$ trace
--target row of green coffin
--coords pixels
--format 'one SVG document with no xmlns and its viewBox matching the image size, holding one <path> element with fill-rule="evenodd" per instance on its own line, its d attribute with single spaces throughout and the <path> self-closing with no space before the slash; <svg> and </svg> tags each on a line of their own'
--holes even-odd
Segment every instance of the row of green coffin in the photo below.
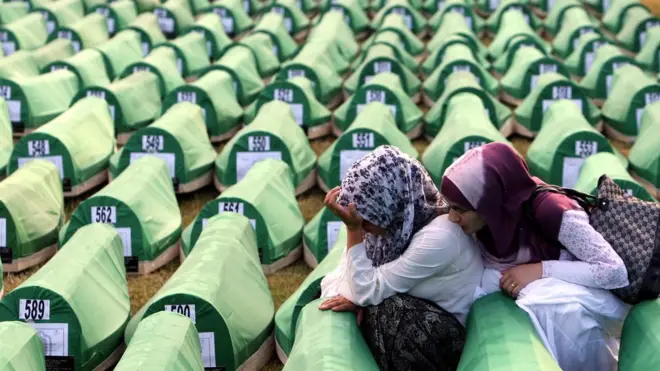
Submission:
<svg viewBox="0 0 660 371">
<path fill-rule="evenodd" d="M 44 351 L 83 370 L 92 369 L 107 360 L 117 359 L 121 351 L 122 337 L 129 346 L 117 367 L 121 370 L 157 365 L 172 370 L 223 367 L 233 371 L 247 362 L 267 362 L 272 348 L 271 332 L 275 334 L 278 353 L 290 370 L 315 369 L 377 369 L 352 315 L 318 311 L 320 280 L 338 264 L 346 241 L 345 231 L 340 233 L 331 254 L 309 275 L 299 288 L 281 307 L 275 315 L 271 296 L 258 260 L 257 241 L 249 219 L 234 213 L 227 213 L 212 218 L 197 242 L 195 249 L 164 287 L 129 321 L 129 302 L 125 274 L 122 268 L 121 236 L 103 224 L 95 224 L 82 228 L 51 261 L 27 281 L 4 297 L 0 304 L 0 337 L 12 338 L 2 349 L 4 365 L 23 370 L 43 370 Z M 528 317 L 502 294 L 493 294 L 475 302 L 468 321 L 468 339 L 459 369 L 500 370 L 522 365 L 531 370 L 559 369 L 536 335 Z M 636 370 L 656 364 L 658 340 L 651 329 L 657 326 L 658 301 L 651 301 L 636 306 L 626 320 L 620 356 L 620 369 Z M 104 315 L 103 327 L 97 320 L 100 311 Z M 31 327 L 11 321 L 30 321 Z M 161 312 L 178 312 L 184 316 Z"/>
<path fill-rule="evenodd" d="M 110 158 L 111 177 L 115 177 L 132 162 L 148 154 L 165 160 L 171 178 L 187 180 L 176 188 L 209 183 L 214 159 L 216 170 L 215 184 L 222 190 L 243 178 L 254 163 L 265 158 L 281 159 L 289 165 L 294 175 L 293 183 L 300 193 L 317 183 L 314 177 L 315 157 L 302 131 L 294 121 L 287 105 L 281 102 L 270 102 L 262 109 L 263 115 L 233 138 L 217 158 L 202 130 L 200 109 L 189 103 L 176 104 L 162 119 L 133 136 L 125 148 Z M 81 101 L 63 116 L 22 139 L 10 157 L 10 173 L 36 157 L 53 162 L 58 167 L 60 178 L 71 179 L 68 174 L 81 174 L 77 183 L 84 187 L 105 170 L 104 162 L 113 154 L 113 141 L 102 121 L 109 123 L 104 103 L 100 99 L 90 98 Z M 551 183 L 572 186 L 577 183 L 583 158 L 602 152 L 619 153 L 584 119 L 575 103 L 566 101 L 553 104 L 544 118 L 543 129 L 531 147 L 528 158 L 533 173 Z M 475 106 L 487 107 L 483 94 L 473 94 L 475 90 L 466 90 L 449 100 L 445 112 L 444 134 L 436 136 L 422 159 L 438 185 L 445 169 L 469 148 L 493 141 L 507 141 L 490 122 L 486 108 L 474 110 Z M 371 103 L 365 107 L 354 123 L 318 160 L 318 184 L 325 189 L 333 188 L 354 161 L 378 145 L 386 144 L 395 145 L 416 158 L 417 153 L 408 140 L 395 126 L 388 106 L 378 103 Z M 641 178 L 652 180 L 658 176 L 653 162 L 658 153 L 653 148 L 654 136 L 648 135 L 634 145 L 631 155 L 633 168 Z M 645 118 L 650 131 L 654 129 L 653 121 L 660 105 L 650 105 Z M 282 117 L 288 123 L 273 127 L 269 121 L 274 117 Z M 642 198 L 649 198 L 641 189 L 632 193 Z M 621 159 L 621 173 L 625 173 L 625 161 Z M 87 156 L 71 157 L 71 153 Z M 77 171 L 70 171 L 75 163 Z M 190 174 L 187 178 L 178 174 Z"/>
<path fill-rule="evenodd" d="M 49 124 L 24 137 L 14 149 L 9 162 L 10 173 L 32 157 L 46 157 L 58 165 L 63 179 L 72 188 L 83 188 L 109 166 L 111 175 L 116 176 L 134 160 L 148 153 L 154 153 L 168 163 L 171 177 L 176 180 L 178 192 L 189 192 L 209 183 L 215 160 L 215 185 L 222 190 L 240 180 L 255 161 L 269 157 L 283 160 L 291 167 L 298 194 L 314 186 L 315 156 L 296 120 L 290 105 L 281 101 L 257 100 L 262 106 L 252 123 L 234 135 L 217 158 L 204 130 L 204 110 L 188 102 L 177 103 L 153 124 L 137 131 L 115 155 L 112 121 L 106 106 L 100 99 L 86 97 Z M 544 154 L 536 161 L 534 155 L 530 156 L 531 162 L 555 162 L 537 167 L 542 178 L 552 183 L 571 187 L 574 181 L 562 181 L 560 177 L 562 167 L 557 155 L 584 157 L 603 150 L 613 151 L 608 143 L 595 131 L 601 127 L 598 111 L 571 81 L 557 74 L 543 74 L 533 92 L 513 114 L 478 85 L 472 75 L 466 72 L 456 72 L 449 77 L 445 93 L 427 115 L 434 123 L 425 126 L 430 137 L 448 126 L 443 135 L 438 135 L 424 161 L 437 182 L 448 165 L 463 152 L 460 141 L 470 135 L 482 134 L 488 138 L 484 141 L 503 140 L 496 128 L 508 134 L 514 131 L 534 135 L 542 128 L 546 128 L 542 137 L 533 148 Z M 340 139 L 319 158 L 319 183 L 324 190 L 336 186 L 351 163 L 351 152 L 346 151 L 343 162 L 338 151 L 351 150 L 353 158 L 381 144 L 392 144 L 416 156 L 415 152 L 397 124 L 398 115 L 392 116 L 389 111 L 399 112 L 398 105 L 387 104 L 387 86 L 398 82 L 397 76 L 383 72 L 375 77 L 337 111 L 356 116 L 348 128 L 335 121 L 334 128 Z M 591 150 L 572 150 L 568 148 L 558 152 L 559 143 L 546 140 L 560 134 L 587 130 L 603 144 L 591 146 Z M 641 177 L 657 185 L 657 173 L 653 164 L 656 153 L 645 149 L 641 151 L 633 150 L 633 165 Z M 566 123 L 549 116 L 548 111 L 558 100 L 571 98 L 575 107 L 564 112 L 575 122 L 568 131 L 555 129 Z M 655 104 L 650 104 L 648 109 L 634 109 L 637 123 L 647 122 L 649 128 L 659 112 Z M 296 94 L 285 86 L 304 89 L 306 80 L 297 77 L 287 85 L 274 83 L 273 94 Z M 655 137 L 643 137 L 634 148 L 649 148 Z M 459 121 L 464 117 L 479 125 L 469 127 L 450 124 Z M 378 100 L 366 103 L 376 95 L 385 96 L 385 104 Z M 617 79 L 616 87 L 627 85 L 628 79 Z M 624 67 L 618 71 L 634 73 L 638 69 Z M 468 110 L 471 104 L 482 105 L 482 110 Z M 78 140 L 82 135 L 95 140 Z M 7 151 L 11 151 L 11 141 L 7 140 Z M 85 156 L 84 161 L 70 154 Z M 450 110 L 461 117 L 451 117 Z M 448 147 L 456 148 L 450 156 Z M 645 95 L 656 94 L 642 89 Z M 381 119 L 370 119 L 372 114 Z M 478 137 L 471 141 L 479 144 Z M 605 121 L 613 128 L 612 121 Z M 324 130 L 330 130 L 327 122 Z"/>
<path fill-rule="evenodd" d="M 258 256 L 257 239 L 250 220 L 232 212 L 212 218 L 199 239 L 196 248 L 161 290 L 131 319 L 130 306 L 124 261 L 125 246 L 122 242 L 122 235 L 104 223 L 96 223 L 80 228 L 52 259 L 28 280 L 2 298 L 0 302 L 0 321 L 25 321 L 38 331 L 44 343 L 40 350 L 77 370 L 91 370 L 117 360 L 121 354 L 123 342 L 129 343 L 133 337 L 140 338 L 140 333 L 135 333 L 141 320 L 161 311 L 177 312 L 188 316 L 196 326 L 202 346 L 195 346 L 197 354 L 192 353 L 195 359 L 202 356 L 204 366 L 236 370 L 258 353 L 262 365 L 269 360 L 273 348 L 272 337 L 274 305 Z M 14 358 L 21 358 L 21 352 L 11 355 L 12 351 L 3 345 L 1 352 L 6 352 L 0 359 L 12 363 Z M 39 353 L 26 355 L 38 361 Z M 164 357 L 161 353 L 151 357 Z M 3 344 L 12 343 L 3 339 Z M 140 357 L 132 360 L 137 363 Z"/>
<path fill-rule="evenodd" d="M 213 141 L 220 141 L 232 135 L 241 121 L 250 122 L 264 103 L 274 99 L 286 101 L 291 105 L 297 122 L 306 128 L 311 139 L 328 133 L 331 119 L 340 133 L 354 120 L 361 106 L 375 99 L 391 106 L 399 128 L 410 137 L 419 136 L 422 113 L 414 104 L 419 94 L 409 90 L 408 81 L 416 77 L 394 58 L 390 46 L 375 44 L 368 51 L 359 67 L 353 75 L 364 81 L 349 99 L 332 115 L 316 98 L 315 80 L 309 81 L 297 77 L 290 81 L 277 80 L 264 88 L 257 66 L 246 68 L 241 62 L 251 58 L 248 48 L 236 45 L 197 82 L 187 85 L 175 71 L 176 54 L 168 48 L 158 48 L 143 61 L 128 65 L 121 74 L 124 78 L 108 85 L 94 85 L 77 92 L 76 76 L 98 76 L 87 70 L 73 68 L 95 59 L 103 66 L 101 53 L 91 50 L 77 54 L 77 62 L 54 62 L 72 68 L 74 73 L 60 72 L 20 79 L 5 80 L 3 88 L 10 103 L 10 117 L 13 123 L 34 130 L 67 108 L 69 104 L 89 95 L 101 96 L 109 103 L 120 143 L 132 131 L 151 122 L 174 103 L 181 101 L 190 101 L 202 106 L 207 131 Z M 603 46 L 596 52 L 595 75 L 588 75 L 579 86 L 571 82 L 577 98 L 582 100 L 583 112 L 592 123 L 598 120 L 600 113 L 586 98 L 594 98 L 601 104 L 607 90 L 611 90 L 609 99 L 604 102 L 603 115 L 615 134 L 628 141 L 634 141 L 639 129 L 643 107 L 660 97 L 660 85 L 638 69 L 630 66 L 620 67 L 613 73 L 614 66 L 633 62 L 611 46 Z M 470 70 L 477 78 L 479 85 L 490 94 L 497 93 L 498 83 L 480 65 L 464 42 L 453 41 L 440 56 L 439 65 L 424 83 L 424 95 L 434 107 L 425 118 L 427 135 L 435 135 L 439 121 L 434 112 L 453 92 L 445 87 L 456 70 Z M 542 114 L 539 94 L 540 72 L 556 71 L 567 77 L 566 70 L 534 48 L 523 48 L 516 51 L 512 71 L 528 71 L 516 75 L 507 73 L 502 79 L 503 93 L 518 104 L 537 107 L 535 113 L 524 112 L 521 121 L 541 122 L 532 116 Z M 314 72 L 304 69 L 298 70 L 295 60 L 278 75 L 284 79 L 290 74 L 301 75 Z M 492 120 L 501 126 L 506 117 L 506 109 L 499 104 Z M 561 95 L 546 87 L 544 95 L 573 98 L 569 95 Z M 255 101 L 244 114 L 239 105 Z M 129 102 L 139 99 L 145 104 L 138 109 Z M 525 101 L 516 98 L 523 90 L 527 91 Z M 153 72 L 157 77 L 137 72 L 143 69 Z M 381 68 L 395 73 L 379 73 Z M 157 90 L 165 100 L 161 104 Z M 474 58 L 471 62 L 460 56 Z M 201 37 L 195 33 L 189 37 Z"/>
</svg>

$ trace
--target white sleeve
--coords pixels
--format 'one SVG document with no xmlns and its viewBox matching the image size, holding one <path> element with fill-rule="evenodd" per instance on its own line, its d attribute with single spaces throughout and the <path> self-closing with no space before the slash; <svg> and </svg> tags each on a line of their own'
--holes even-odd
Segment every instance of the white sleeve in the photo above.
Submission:
<svg viewBox="0 0 660 371">
<path fill-rule="evenodd" d="M 338 282 L 336 286 L 336 293 L 345 297 L 359 306 L 375 305 L 379 304 L 385 299 L 399 293 L 405 293 L 428 278 L 442 271 L 453 263 L 456 259 L 462 246 L 458 246 L 460 242 L 456 235 L 459 229 L 451 229 L 432 223 L 417 233 L 413 238 L 407 250 L 397 259 L 389 263 L 377 267 L 373 266 L 371 260 L 367 258 L 364 244 L 359 244 L 351 248 L 344 256 L 345 260 L 335 272 L 339 272 Z"/>
<path fill-rule="evenodd" d="M 572 254 L 579 260 L 575 261 L 543 261 L 543 277 L 554 277 L 569 282 L 595 288 L 612 289 L 623 287 L 629 284 L 627 270 L 623 261 L 604 238 L 589 223 L 588 215 L 584 211 L 578 210 L 564 212 L 558 238 L 559 242 Z"/>
</svg>

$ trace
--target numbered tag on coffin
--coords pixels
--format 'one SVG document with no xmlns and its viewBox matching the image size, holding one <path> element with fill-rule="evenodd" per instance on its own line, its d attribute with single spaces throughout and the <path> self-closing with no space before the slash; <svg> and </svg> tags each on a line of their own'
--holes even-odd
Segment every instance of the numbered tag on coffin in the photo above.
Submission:
<svg viewBox="0 0 660 371">
<path fill-rule="evenodd" d="M 296 92 L 293 88 L 277 88 L 273 90 L 273 100 L 281 101 L 288 104 L 292 112 L 294 118 L 297 124 L 304 127 L 304 103 L 299 101 L 301 97 Z"/>
<path fill-rule="evenodd" d="M 165 305 L 165 311 L 177 313 L 185 316 L 191 319 L 194 325 L 196 322 L 196 312 L 194 304 L 174 304 L 170 305 Z"/>
<path fill-rule="evenodd" d="M 50 320 L 50 300 L 38 299 L 19 299 L 19 319 L 26 321 L 31 321 Z"/>
</svg>

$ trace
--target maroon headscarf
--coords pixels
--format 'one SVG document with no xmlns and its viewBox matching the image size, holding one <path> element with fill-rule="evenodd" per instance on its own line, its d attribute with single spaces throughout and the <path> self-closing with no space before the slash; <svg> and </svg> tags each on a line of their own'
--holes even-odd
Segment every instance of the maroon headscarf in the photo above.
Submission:
<svg viewBox="0 0 660 371">
<path fill-rule="evenodd" d="M 531 205 L 535 223 L 526 215 L 525 204 L 531 197 L 538 184 L 544 184 L 541 180 L 530 175 L 527 165 L 523 159 L 510 145 L 502 143 L 491 143 L 469 151 L 448 168 L 443 177 L 441 192 L 446 199 L 467 209 L 476 211 L 486 222 L 487 226 L 475 234 L 489 254 L 498 259 L 514 261 L 521 246 L 529 248 L 530 262 L 558 259 L 561 247 L 556 240 L 564 211 L 578 208 L 573 201 L 564 196 L 548 193 L 541 193 Z M 534 225 L 544 226 L 542 231 Z"/>
</svg>

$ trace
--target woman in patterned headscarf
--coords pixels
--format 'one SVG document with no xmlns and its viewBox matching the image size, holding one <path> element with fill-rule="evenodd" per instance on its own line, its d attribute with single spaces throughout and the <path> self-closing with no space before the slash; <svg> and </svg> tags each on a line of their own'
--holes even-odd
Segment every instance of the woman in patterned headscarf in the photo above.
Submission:
<svg viewBox="0 0 660 371">
<path fill-rule="evenodd" d="M 354 164 L 347 173 L 340 186 L 330 191 L 325 200 L 327 207 L 342 219 L 347 228 L 348 240 L 345 253 L 337 269 L 322 280 L 322 296 L 328 299 L 320 306 L 321 310 L 352 311 L 364 306 L 362 325 L 363 335 L 381 369 L 386 370 L 452 370 L 457 367 L 465 339 L 464 325 L 471 304 L 478 294 L 483 267 L 475 243 L 442 213 L 444 205 L 438 191 L 427 172 L 419 162 L 394 147 L 381 146 Z"/>
</svg>

